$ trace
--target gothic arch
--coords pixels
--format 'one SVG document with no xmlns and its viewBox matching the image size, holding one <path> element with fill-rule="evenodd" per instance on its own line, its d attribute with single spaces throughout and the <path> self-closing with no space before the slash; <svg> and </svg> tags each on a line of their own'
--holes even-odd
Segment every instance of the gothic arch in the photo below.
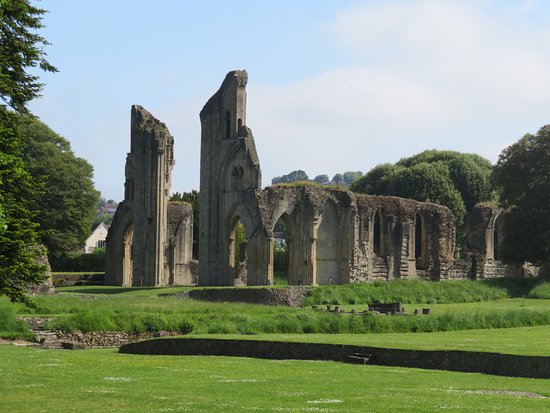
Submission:
<svg viewBox="0 0 550 413">
<path fill-rule="evenodd" d="M 384 257 L 387 253 L 388 234 L 387 232 L 386 217 L 379 208 L 374 213 L 372 217 L 372 251 L 374 255 L 380 257 Z"/>
<path fill-rule="evenodd" d="M 502 243 L 504 239 L 504 214 L 500 211 L 494 215 L 490 221 L 487 233 L 487 237 L 486 241 L 487 247 L 487 256 L 489 259 L 500 260 L 500 250 Z"/>
<path fill-rule="evenodd" d="M 422 214 L 417 212 L 415 217 L 414 236 L 414 252 L 415 264 L 416 270 L 427 270 L 429 262 L 428 245 L 427 233 L 426 226 L 426 222 Z"/>
<path fill-rule="evenodd" d="M 335 203 L 331 199 L 327 199 L 323 204 L 322 213 L 319 217 L 319 221 L 317 230 L 316 251 L 316 260 L 315 283 L 320 285 L 324 285 L 338 283 L 338 276 L 339 236 L 340 236 L 338 212 Z"/>
<path fill-rule="evenodd" d="M 286 246 L 288 253 L 288 265 L 287 269 L 288 285 L 298 285 L 302 283 L 302 274 L 300 273 L 303 269 L 303 265 L 300 265 L 301 261 L 298 253 L 299 243 L 297 235 L 297 230 L 295 221 L 287 211 L 280 213 L 277 218 L 273 220 L 273 232 L 275 232 L 275 227 L 280 220 L 285 224 L 286 232 L 285 236 Z M 270 254 L 270 262 L 275 270 L 274 253 L 272 248 Z"/>
</svg>

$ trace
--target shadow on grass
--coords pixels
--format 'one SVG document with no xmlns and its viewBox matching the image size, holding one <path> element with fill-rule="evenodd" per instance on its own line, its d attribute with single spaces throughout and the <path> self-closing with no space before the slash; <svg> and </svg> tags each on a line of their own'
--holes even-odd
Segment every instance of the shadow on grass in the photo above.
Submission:
<svg viewBox="0 0 550 413">
<path fill-rule="evenodd" d="M 529 292 L 538 285 L 549 281 L 548 279 L 540 277 L 528 278 L 517 278 L 505 277 L 503 278 L 497 278 L 481 280 L 482 283 L 491 286 L 499 287 L 505 289 L 510 297 L 523 297 L 528 296 Z"/>
</svg>

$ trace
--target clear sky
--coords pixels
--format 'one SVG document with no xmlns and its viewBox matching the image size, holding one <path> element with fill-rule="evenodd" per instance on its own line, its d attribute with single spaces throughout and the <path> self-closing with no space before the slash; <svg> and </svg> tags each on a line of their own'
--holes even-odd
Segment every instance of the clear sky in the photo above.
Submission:
<svg viewBox="0 0 550 413">
<path fill-rule="evenodd" d="M 39 118 L 70 141 L 76 154 L 94 165 L 96 186 L 106 198 L 122 200 L 125 156 L 129 150 L 130 106 L 139 103 L 167 125 L 175 139 L 175 158 L 172 192 L 199 189 L 200 127 L 198 113 L 231 69 L 246 69 L 249 75 L 247 124 L 253 131 L 261 163 L 264 187 L 274 177 L 301 168 L 311 176 L 355 170 L 367 171 L 379 163 L 392 162 L 427 149 L 448 149 L 479 154 L 495 162 L 503 148 L 550 122 L 550 1 L 430 0 L 409 1 L 357 0 L 92 0 L 45 0 L 35 3 L 48 11 L 41 34 L 52 44 L 46 48 L 48 60 L 59 68 L 59 73 L 40 75 L 45 87 L 42 97 L 29 105 Z"/>
</svg>

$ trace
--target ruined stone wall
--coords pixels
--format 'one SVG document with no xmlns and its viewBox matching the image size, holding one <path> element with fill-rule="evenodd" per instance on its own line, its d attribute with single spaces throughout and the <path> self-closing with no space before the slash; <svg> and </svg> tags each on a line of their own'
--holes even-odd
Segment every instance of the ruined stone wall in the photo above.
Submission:
<svg viewBox="0 0 550 413">
<path fill-rule="evenodd" d="M 250 285 L 265 285 L 273 283 L 273 261 L 274 227 L 279 220 L 284 221 L 289 255 L 288 280 L 291 285 L 334 284 L 399 277 L 420 277 L 438 279 L 445 275 L 454 253 L 454 220 L 450 211 L 445 207 L 392 197 L 377 197 L 354 194 L 346 190 L 330 189 L 312 185 L 298 186 L 277 186 L 260 190 L 261 182 L 260 164 L 251 130 L 246 125 L 246 91 L 247 75 L 245 71 L 234 71 L 227 75 L 220 88 L 206 104 L 201 112 L 201 177 L 199 285 L 234 285 L 241 282 Z M 235 229 L 238 222 L 242 224 L 246 233 L 246 250 L 237 251 Z M 419 239 L 416 232 L 423 232 Z"/>
<path fill-rule="evenodd" d="M 244 226 L 248 240 L 246 264 L 248 284 L 266 284 L 266 270 L 265 257 L 270 248 L 263 234 L 257 230 L 262 227 L 256 200 L 256 193 L 261 185 L 261 175 L 258 158 L 251 130 L 245 126 L 246 118 L 246 93 L 247 73 L 243 71 L 233 71 L 227 75 L 220 88 L 209 100 L 200 113 L 202 130 L 201 137 L 201 186 L 199 250 L 199 284 L 204 285 L 233 285 L 238 274 L 235 261 L 235 227 L 239 222 Z"/>
<path fill-rule="evenodd" d="M 165 125 L 140 106 L 134 105 L 131 110 L 131 147 L 126 159 L 125 176 L 125 190 L 124 201 L 119 204 L 107 237 L 106 270 L 106 283 L 114 285 L 157 286 L 167 285 L 174 280 L 174 274 L 166 270 L 171 268 L 166 261 L 169 242 L 168 221 L 168 206 L 171 184 L 171 172 L 174 164 L 173 149 L 174 140 Z M 177 244 L 186 251 L 181 241 Z M 178 243 L 177 236 L 171 242 Z"/>
<path fill-rule="evenodd" d="M 169 202 L 167 213 L 168 233 L 168 240 L 166 250 L 166 267 L 165 271 L 168 276 L 168 285 L 193 285 L 197 284 L 196 274 L 193 274 L 191 260 L 192 262 L 193 228 L 193 214 L 191 205 L 180 202 Z"/>
</svg>

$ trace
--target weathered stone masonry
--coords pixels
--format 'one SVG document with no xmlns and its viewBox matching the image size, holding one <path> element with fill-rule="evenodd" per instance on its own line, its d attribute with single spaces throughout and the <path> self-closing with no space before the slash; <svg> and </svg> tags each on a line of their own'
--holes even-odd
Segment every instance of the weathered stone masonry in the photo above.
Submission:
<svg viewBox="0 0 550 413">
<path fill-rule="evenodd" d="M 498 258 L 498 246 L 502 241 L 502 214 L 497 208 L 481 205 L 470 215 L 470 242 L 472 249 L 466 260 L 454 261 L 455 239 L 454 217 L 449 209 L 439 205 L 394 197 L 356 194 L 345 190 L 328 188 L 313 185 L 261 187 L 260 163 L 251 129 L 246 126 L 246 87 L 248 79 L 246 71 L 234 71 L 227 74 L 220 88 L 208 101 L 200 113 L 201 137 L 199 266 L 198 279 L 192 272 L 192 211 L 187 204 L 169 202 L 174 140 L 165 125 L 139 106 L 132 106 L 131 127 L 131 149 L 126 162 L 125 199 L 119 206 L 107 238 L 106 283 L 117 285 L 259 285 L 273 284 L 275 225 L 284 223 L 286 244 L 289 252 L 288 277 L 289 285 L 311 285 L 344 283 L 397 278 L 447 279 L 452 278 L 485 278 L 515 274 L 534 275 L 536 268 L 504 265 Z M 241 225 L 246 235 L 244 246 L 237 252 L 237 230 Z"/>
<path fill-rule="evenodd" d="M 158 286 L 173 284 L 188 284 L 192 281 L 187 265 L 191 257 L 192 237 L 192 213 L 189 205 L 179 204 L 169 205 L 171 182 L 171 173 L 174 163 L 173 150 L 174 140 L 165 125 L 140 106 L 134 105 L 131 111 L 131 148 L 126 160 L 124 201 L 119 204 L 107 237 L 106 260 L 106 283 L 111 285 Z"/>
<path fill-rule="evenodd" d="M 240 221 L 246 232 L 246 284 L 251 285 L 265 285 L 273 283 L 273 259 L 274 227 L 278 220 L 283 220 L 287 230 L 287 242 L 289 253 L 289 285 L 310 285 L 353 282 L 400 277 L 423 277 L 435 279 L 446 276 L 446 272 L 452 262 L 454 247 L 454 219 L 447 207 L 392 197 L 383 197 L 354 194 L 348 191 L 307 185 L 299 187 L 274 186 L 261 191 L 261 171 L 252 133 L 246 125 L 246 93 L 247 75 L 245 71 L 234 71 L 227 75 L 220 88 L 207 103 L 201 112 L 201 179 L 199 281 L 200 285 L 234 285 L 237 274 L 235 252 L 235 227 Z"/>
</svg>

